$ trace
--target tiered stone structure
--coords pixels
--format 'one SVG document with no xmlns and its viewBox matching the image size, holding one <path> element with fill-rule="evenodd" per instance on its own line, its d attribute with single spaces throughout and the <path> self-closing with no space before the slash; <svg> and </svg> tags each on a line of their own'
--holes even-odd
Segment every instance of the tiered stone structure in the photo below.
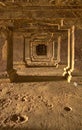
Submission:
<svg viewBox="0 0 82 130">
<path fill-rule="evenodd" d="M 79 26 L 76 22 L 80 17 L 82 13 L 82 6 L 80 6 L 81 2 L 82 1 L 76 1 L 75 5 L 73 7 L 71 3 L 75 3 L 73 1 L 71 2 L 70 0 L 70 6 L 64 6 L 65 2 L 69 3 L 68 2 L 68 1 L 63 2 L 60 1 L 59 3 L 53 0 L 45 0 L 48 2 L 41 2 L 41 7 L 40 4 L 40 0 L 35 1 L 31 0 L 23 1 L 24 5 L 22 3 L 20 7 L 18 6 L 20 5 L 14 4 L 12 4 L 20 1 L 10 0 L 12 1 L 7 0 L 8 4 L 4 3 L 5 6 L 1 7 L 0 10 L 0 17 L 1 15 L 0 22 L 0 31 L 6 36 L 5 45 L 8 47 L 5 47 L 6 51 L 7 58 L 5 58 L 4 54 L 2 56 L 3 60 L 4 58 L 6 59 L 7 65 L 7 71 L 11 80 L 11 81 L 15 81 L 18 76 L 15 70 L 14 71 L 14 66 L 16 67 L 18 66 L 14 63 L 13 65 L 13 45 L 14 47 L 13 37 L 20 34 L 21 33 L 23 40 L 23 46 L 22 50 L 23 52 L 22 59 L 22 63 L 18 62 L 18 65 L 22 67 L 33 66 L 56 66 L 56 68 L 61 61 L 61 55 L 60 51 L 61 47 L 61 42 L 64 35 L 68 37 L 68 43 L 66 43 L 68 46 L 68 55 L 67 59 L 68 59 L 67 67 L 64 68 L 64 72 L 62 75 L 70 82 L 74 68 L 74 63 L 75 49 L 74 51 L 75 45 L 75 27 Z M 34 5 L 31 5 L 25 4 L 24 2 L 30 3 Z M 62 3 L 62 7 L 58 5 Z M 20 46 L 19 44 L 19 50 L 17 51 L 20 51 Z M 28 51 L 25 50 L 28 49 Z M 45 3 L 44 5 L 42 4 Z M 3 49 L 4 51 L 4 46 Z"/>
</svg>

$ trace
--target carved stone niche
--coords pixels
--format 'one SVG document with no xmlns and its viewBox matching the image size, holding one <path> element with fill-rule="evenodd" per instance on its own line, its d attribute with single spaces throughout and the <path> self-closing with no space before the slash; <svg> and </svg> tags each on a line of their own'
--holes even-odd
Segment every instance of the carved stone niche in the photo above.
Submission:
<svg viewBox="0 0 82 130">
<path fill-rule="evenodd" d="M 38 65 L 43 66 L 55 66 L 57 63 L 57 56 L 59 56 L 55 53 L 59 53 L 57 51 L 58 48 L 56 48 L 55 44 L 58 44 L 52 41 L 47 42 L 44 40 L 39 41 L 41 40 L 36 40 L 33 42 L 29 42 L 29 46 L 27 46 L 25 50 L 28 50 L 29 54 L 26 54 L 25 57 L 26 62 L 28 66 L 40 66 Z M 27 41 L 26 44 L 28 44 Z"/>
<path fill-rule="evenodd" d="M 32 61 L 45 61 L 45 62 L 50 60 L 50 59 L 52 56 L 52 52 L 50 51 L 52 48 L 52 43 L 47 43 L 44 41 L 34 41 L 36 42 L 32 42 L 31 45 L 31 57 Z"/>
</svg>

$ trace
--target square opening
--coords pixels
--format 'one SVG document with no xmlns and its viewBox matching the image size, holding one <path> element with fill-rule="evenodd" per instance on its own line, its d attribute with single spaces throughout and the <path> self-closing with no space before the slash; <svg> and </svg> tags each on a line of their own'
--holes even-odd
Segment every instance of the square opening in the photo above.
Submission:
<svg viewBox="0 0 82 130">
<path fill-rule="evenodd" d="M 47 55 L 47 46 L 44 44 L 38 44 L 36 47 L 36 54 L 39 56 Z"/>
</svg>

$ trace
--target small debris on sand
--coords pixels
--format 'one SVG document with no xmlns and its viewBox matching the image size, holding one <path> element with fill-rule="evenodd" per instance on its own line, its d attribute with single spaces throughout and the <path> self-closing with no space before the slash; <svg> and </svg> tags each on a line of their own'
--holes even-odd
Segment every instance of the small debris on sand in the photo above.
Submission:
<svg viewBox="0 0 82 130">
<path fill-rule="evenodd" d="M 19 115 L 16 114 L 12 115 L 10 119 L 12 119 L 10 120 L 16 123 L 24 123 L 28 121 L 28 117 L 24 115 Z"/>
<path fill-rule="evenodd" d="M 74 86 L 77 87 L 78 86 L 77 82 L 74 82 Z"/>
<path fill-rule="evenodd" d="M 28 121 L 28 116 L 24 115 L 16 114 L 14 114 L 12 115 L 6 119 L 5 119 L 4 123 L 7 124 L 10 120 L 11 124 L 12 122 L 16 124 L 20 124 L 24 123 Z"/>
<path fill-rule="evenodd" d="M 24 95 L 24 98 L 23 96 L 21 100 L 23 101 L 27 101 L 27 99 Z"/>
<path fill-rule="evenodd" d="M 70 107 L 64 107 L 64 110 L 68 112 L 68 111 L 72 111 L 72 108 Z"/>
</svg>

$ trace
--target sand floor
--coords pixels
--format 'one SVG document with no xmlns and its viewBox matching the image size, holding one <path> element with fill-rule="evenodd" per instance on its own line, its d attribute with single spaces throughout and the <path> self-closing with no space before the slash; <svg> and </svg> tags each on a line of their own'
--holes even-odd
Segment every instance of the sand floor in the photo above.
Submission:
<svg viewBox="0 0 82 130">
<path fill-rule="evenodd" d="M 13 83 L 0 83 L 0 130 L 82 130 L 82 82 L 77 82 L 73 81 L 70 83 L 65 82 L 67 81 L 57 81 L 59 82 L 54 81 L 52 82 L 41 82 Z"/>
</svg>

